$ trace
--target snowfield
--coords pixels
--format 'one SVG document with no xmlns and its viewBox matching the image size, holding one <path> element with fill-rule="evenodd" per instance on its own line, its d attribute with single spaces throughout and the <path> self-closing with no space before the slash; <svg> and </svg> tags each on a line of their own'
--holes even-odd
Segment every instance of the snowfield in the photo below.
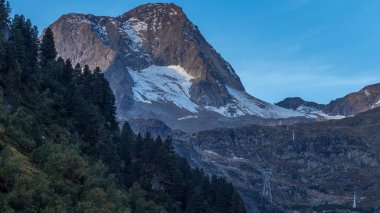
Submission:
<svg viewBox="0 0 380 213">
<path fill-rule="evenodd" d="M 207 106 L 206 109 L 217 112 L 227 117 L 236 117 L 246 115 L 253 115 L 264 118 L 285 118 L 292 117 L 305 116 L 298 112 L 279 107 L 262 101 L 251 96 L 246 93 L 232 88 L 227 86 L 227 90 L 234 100 L 226 105 L 219 108 L 214 107 L 210 106 Z"/>
<path fill-rule="evenodd" d="M 151 66 L 147 68 L 140 71 L 136 71 L 128 70 L 135 83 L 132 89 L 135 100 L 141 102 L 150 103 L 154 102 L 173 103 L 179 107 L 187 110 L 194 113 L 198 111 L 198 105 L 192 102 L 190 99 L 189 91 L 192 84 L 191 82 L 192 76 L 188 75 L 184 69 L 179 66 L 171 66 L 165 67 L 155 66 Z"/>
<path fill-rule="evenodd" d="M 321 117 L 328 120 L 333 120 L 342 119 L 346 117 L 347 116 L 337 115 L 331 115 L 327 114 L 321 110 L 310 107 L 303 106 L 299 106 L 296 110 L 297 111 L 304 114 L 308 117 L 310 118 L 314 118 Z"/>
<path fill-rule="evenodd" d="M 194 77 L 190 75 L 180 66 L 151 66 L 147 68 L 139 71 L 128 70 L 135 83 L 132 89 L 134 99 L 137 101 L 151 104 L 155 102 L 162 103 L 172 103 L 176 105 L 180 108 L 185 109 L 192 113 L 196 113 L 202 110 L 206 110 L 216 112 L 227 117 L 236 117 L 246 115 L 252 115 L 264 118 L 283 118 L 303 116 L 305 115 L 299 112 L 282 108 L 262 101 L 251 96 L 246 93 L 227 86 L 228 91 L 233 100 L 224 106 L 220 107 L 206 106 L 199 106 L 191 100 L 189 92 L 192 85 L 192 80 Z M 179 118 L 179 120 L 183 120 L 197 117 L 194 116 L 190 117 Z"/>
</svg>

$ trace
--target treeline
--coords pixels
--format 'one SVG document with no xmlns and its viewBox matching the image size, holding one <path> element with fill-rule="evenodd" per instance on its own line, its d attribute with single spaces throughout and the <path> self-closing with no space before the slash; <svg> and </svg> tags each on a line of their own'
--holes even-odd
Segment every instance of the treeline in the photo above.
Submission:
<svg viewBox="0 0 380 213">
<path fill-rule="evenodd" d="M 41 43 L 38 38 L 38 29 L 22 15 L 9 19 L 10 7 L 4 0 L 0 0 L 0 189 L 0 212 L 134 212 L 138 213 L 151 212 L 227 212 L 236 213 L 245 212 L 242 200 L 232 185 L 221 178 L 207 176 L 200 170 L 190 168 L 189 164 L 175 153 L 170 139 L 152 138 L 149 133 L 144 136 L 134 134 L 126 122 L 120 131 L 115 115 L 115 99 L 109 86 L 100 69 L 90 70 L 89 66 L 72 65 L 71 61 L 58 58 L 54 43 L 54 36 L 50 28 L 45 31 Z"/>
</svg>

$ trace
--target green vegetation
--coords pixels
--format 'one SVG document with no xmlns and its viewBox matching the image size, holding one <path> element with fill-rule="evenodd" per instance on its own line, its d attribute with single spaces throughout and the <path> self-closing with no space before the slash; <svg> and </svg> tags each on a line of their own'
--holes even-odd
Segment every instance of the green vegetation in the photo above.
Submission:
<svg viewBox="0 0 380 213">
<path fill-rule="evenodd" d="M 56 59 L 57 55 L 54 44 L 54 35 L 48 28 L 40 44 L 38 37 L 38 30 L 25 17 L 16 15 L 11 21 L 9 17 L 10 8 L 4 0 L 0 0 L 0 180 L 0 212 L 155 212 L 159 213 L 170 212 L 223 212 L 240 213 L 245 211 L 241 198 L 232 185 L 221 178 L 214 177 L 210 178 L 197 169 L 192 169 L 186 161 L 175 153 L 170 139 L 152 138 L 149 133 L 144 136 L 134 134 L 126 122 L 121 131 L 115 117 L 115 99 L 107 82 L 99 68 L 92 71 L 87 65 L 82 68 L 79 64 L 73 68 L 70 60 Z"/>
</svg>

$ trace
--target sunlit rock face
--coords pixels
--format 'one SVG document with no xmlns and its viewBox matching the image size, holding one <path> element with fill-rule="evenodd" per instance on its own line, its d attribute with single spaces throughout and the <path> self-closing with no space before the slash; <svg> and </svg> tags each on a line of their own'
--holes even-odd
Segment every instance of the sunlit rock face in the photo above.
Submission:
<svg viewBox="0 0 380 213">
<path fill-rule="evenodd" d="M 156 119 L 162 120 L 174 129 L 191 130 L 200 130 L 229 125 L 233 126 L 256 122 L 261 119 L 284 119 L 291 117 L 302 117 L 303 114 L 266 103 L 247 94 L 239 78 L 230 64 L 224 60 L 204 38 L 197 27 L 187 17 L 181 8 L 173 4 L 146 4 L 117 17 L 101 17 L 92 15 L 76 14 L 69 14 L 63 16 L 51 25 L 55 38 L 56 45 L 59 55 L 64 58 L 70 58 L 74 64 L 79 63 L 83 65 L 88 64 L 91 68 L 100 67 L 109 81 L 116 98 L 119 119 L 124 120 L 139 118 Z M 238 117 L 245 117 L 245 122 L 228 122 Z"/>
</svg>

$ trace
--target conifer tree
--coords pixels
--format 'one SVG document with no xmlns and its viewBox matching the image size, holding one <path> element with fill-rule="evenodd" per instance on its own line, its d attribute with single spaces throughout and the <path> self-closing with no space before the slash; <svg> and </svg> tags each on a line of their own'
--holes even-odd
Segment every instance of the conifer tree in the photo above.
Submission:
<svg viewBox="0 0 380 213">
<path fill-rule="evenodd" d="M 21 15 L 15 15 L 10 26 L 10 36 L 9 40 L 13 43 L 16 51 L 14 56 L 18 61 L 23 71 L 23 79 L 28 78 L 35 70 L 37 64 L 38 46 L 39 41 L 38 40 L 38 31 L 36 27 L 32 25 L 30 20 Z"/>
<path fill-rule="evenodd" d="M 74 72 L 74 68 L 73 70 L 72 64 L 70 59 L 67 59 L 65 62 L 65 66 L 63 71 L 60 77 L 60 82 L 65 85 L 69 85 L 71 82 L 73 78 Z"/>
<path fill-rule="evenodd" d="M 9 5 L 9 3 L 4 0 L 0 0 L 0 34 L 1 40 L 5 35 L 5 31 L 8 29 L 6 29 L 9 22 L 9 15 L 11 11 L 11 9 Z"/>
<path fill-rule="evenodd" d="M 47 28 L 42 39 L 42 41 L 40 47 L 40 61 L 42 66 L 46 65 L 47 62 L 51 60 L 53 60 L 57 57 L 57 53 L 55 48 L 55 44 L 53 32 L 52 32 L 51 28 Z"/>
<path fill-rule="evenodd" d="M 135 140 L 135 136 L 133 131 L 128 122 L 125 122 L 122 129 L 121 134 L 121 141 L 124 143 L 130 143 Z"/>
<path fill-rule="evenodd" d="M 76 83 L 77 84 L 79 83 L 82 73 L 82 69 L 80 64 L 78 63 L 77 63 L 74 69 L 73 78 L 73 79 Z"/>
</svg>

